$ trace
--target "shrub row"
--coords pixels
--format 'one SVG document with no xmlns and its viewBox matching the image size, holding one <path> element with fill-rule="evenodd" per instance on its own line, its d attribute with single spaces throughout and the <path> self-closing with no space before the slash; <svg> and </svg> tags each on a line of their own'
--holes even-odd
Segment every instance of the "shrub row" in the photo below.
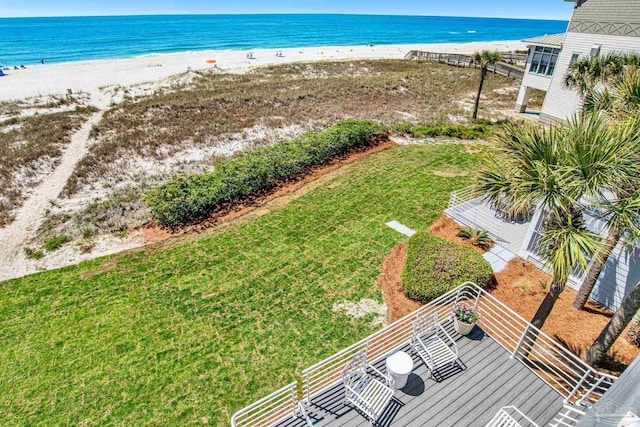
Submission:
<svg viewBox="0 0 640 427">
<path fill-rule="evenodd" d="M 402 276 L 402 285 L 406 295 L 412 299 L 426 304 L 466 282 L 473 282 L 482 287 L 489 285 L 492 279 L 492 268 L 479 252 L 468 246 L 453 243 L 428 233 L 418 233 L 409 240 L 407 251 L 407 259 L 405 269 Z"/>
<path fill-rule="evenodd" d="M 397 126 L 394 130 L 408 135 L 414 138 L 422 138 L 442 136 L 463 139 L 474 140 L 488 136 L 492 122 L 483 122 L 470 125 L 444 123 L 446 124 L 418 125 L 405 124 Z"/>
<path fill-rule="evenodd" d="M 207 174 L 175 177 L 165 184 L 157 187 L 147 195 L 146 202 L 150 208 L 153 219 L 162 226 L 174 227 L 205 219 L 218 208 L 227 203 L 244 199 L 270 189 L 282 182 L 299 176 L 310 167 L 324 163 L 355 148 L 370 145 L 376 138 L 385 132 L 384 127 L 377 122 L 348 120 L 321 131 L 307 133 L 292 141 L 254 150 L 234 159 L 219 163 L 213 172 Z"/>
</svg>

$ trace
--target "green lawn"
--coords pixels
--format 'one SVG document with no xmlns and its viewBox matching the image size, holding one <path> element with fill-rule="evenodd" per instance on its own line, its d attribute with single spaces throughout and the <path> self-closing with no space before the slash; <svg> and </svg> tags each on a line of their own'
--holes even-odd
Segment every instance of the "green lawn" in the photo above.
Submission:
<svg viewBox="0 0 640 427">
<path fill-rule="evenodd" d="M 363 159 L 346 172 L 278 210 L 225 231 L 178 244 L 101 259 L 0 284 L 0 424 L 89 425 L 156 425 L 199 424 L 226 425 L 233 412 L 295 379 L 299 371 L 373 332 L 368 319 L 356 320 L 331 312 L 334 302 L 367 298 L 382 299 L 377 281 L 383 257 L 404 237 L 384 225 L 393 218 L 413 228 L 424 229 L 443 211 L 451 191 L 469 185 L 474 176 L 447 178 L 435 176 L 432 171 L 474 171 L 480 155 L 469 155 L 462 145 L 399 146 Z"/>
</svg>

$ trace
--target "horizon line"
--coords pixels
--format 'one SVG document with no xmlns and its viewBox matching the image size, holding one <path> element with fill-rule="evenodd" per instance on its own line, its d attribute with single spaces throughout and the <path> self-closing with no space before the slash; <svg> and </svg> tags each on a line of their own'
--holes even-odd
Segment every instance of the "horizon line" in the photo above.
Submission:
<svg viewBox="0 0 640 427">
<path fill-rule="evenodd" d="M 106 14 L 68 15 L 17 16 L 2 16 L 0 19 L 39 19 L 62 18 L 97 18 L 120 17 L 155 16 L 263 16 L 286 15 L 324 15 L 347 16 L 386 16 L 409 17 L 432 17 L 455 18 L 503 19 L 518 20 L 541 21 L 547 21 L 570 22 L 570 16 L 568 19 L 548 18 L 533 18 L 515 17 L 493 16 L 473 16 L 451 15 L 442 15 L 391 13 L 343 13 L 321 12 L 279 12 L 257 13 L 228 12 L 214 13 L 194 13 L 183 12 L 179 13 L 150 13 Z"/>
</svg>

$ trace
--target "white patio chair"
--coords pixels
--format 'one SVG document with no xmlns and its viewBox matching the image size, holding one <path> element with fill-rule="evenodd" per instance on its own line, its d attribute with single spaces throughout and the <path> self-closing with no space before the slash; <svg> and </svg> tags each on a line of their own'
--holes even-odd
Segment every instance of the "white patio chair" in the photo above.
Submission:
<svg viewBox="0 0 640 427">
<path fill-rule="evenodd" d="M 523 427 L 522 422 L 526 422 L 526 426 L 531 427 L 537 427 L 539 426 L 514 406 L 509 406 L 501 409 L 484 427 Z"/>
<path fill-rule="evenodd" d="M 416 318 L 413 325 L 413 333 L 411 343 L 413 349 L 420 357 L 428 368 L 430 376 L 434 372 L 443 367 L 456 363 L 459 357 L 457 347 L 455 342 L 438 321 L 437 313 L 430 313 Z"/>
<path fill-rule="evenodd" d="M 351 404 L 361 411 L 370 421 L 372 425 L 381 415 L 393 397 L 394 391 L 390 388 L 367 373 L 368 364 L 364 352 L 360 352 L 344 367 L 342 374 L 343 382 L 345 389 L 345 398 L 346 402 Z"/>
</svg>

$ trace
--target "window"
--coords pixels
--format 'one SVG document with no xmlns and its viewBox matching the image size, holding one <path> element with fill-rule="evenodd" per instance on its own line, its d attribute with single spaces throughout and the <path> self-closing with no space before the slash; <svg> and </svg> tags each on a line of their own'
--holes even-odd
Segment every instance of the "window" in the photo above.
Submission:
<svg viewBox="0 0 640 427">
<path fill-rule="evenodd" d="M 573 53 L 571 58 L 569 66 L 575 62 L 579 59 L 580 54 L 578 53 Z"/>
<path fill-rule="evenodd" d="M 531 62 L 530 73 L 539 74 L 549 76 L 553 75 L 560 50 L 555 48 L 547 47 L 537 46 L 534 51 Z"/>
</svg>

